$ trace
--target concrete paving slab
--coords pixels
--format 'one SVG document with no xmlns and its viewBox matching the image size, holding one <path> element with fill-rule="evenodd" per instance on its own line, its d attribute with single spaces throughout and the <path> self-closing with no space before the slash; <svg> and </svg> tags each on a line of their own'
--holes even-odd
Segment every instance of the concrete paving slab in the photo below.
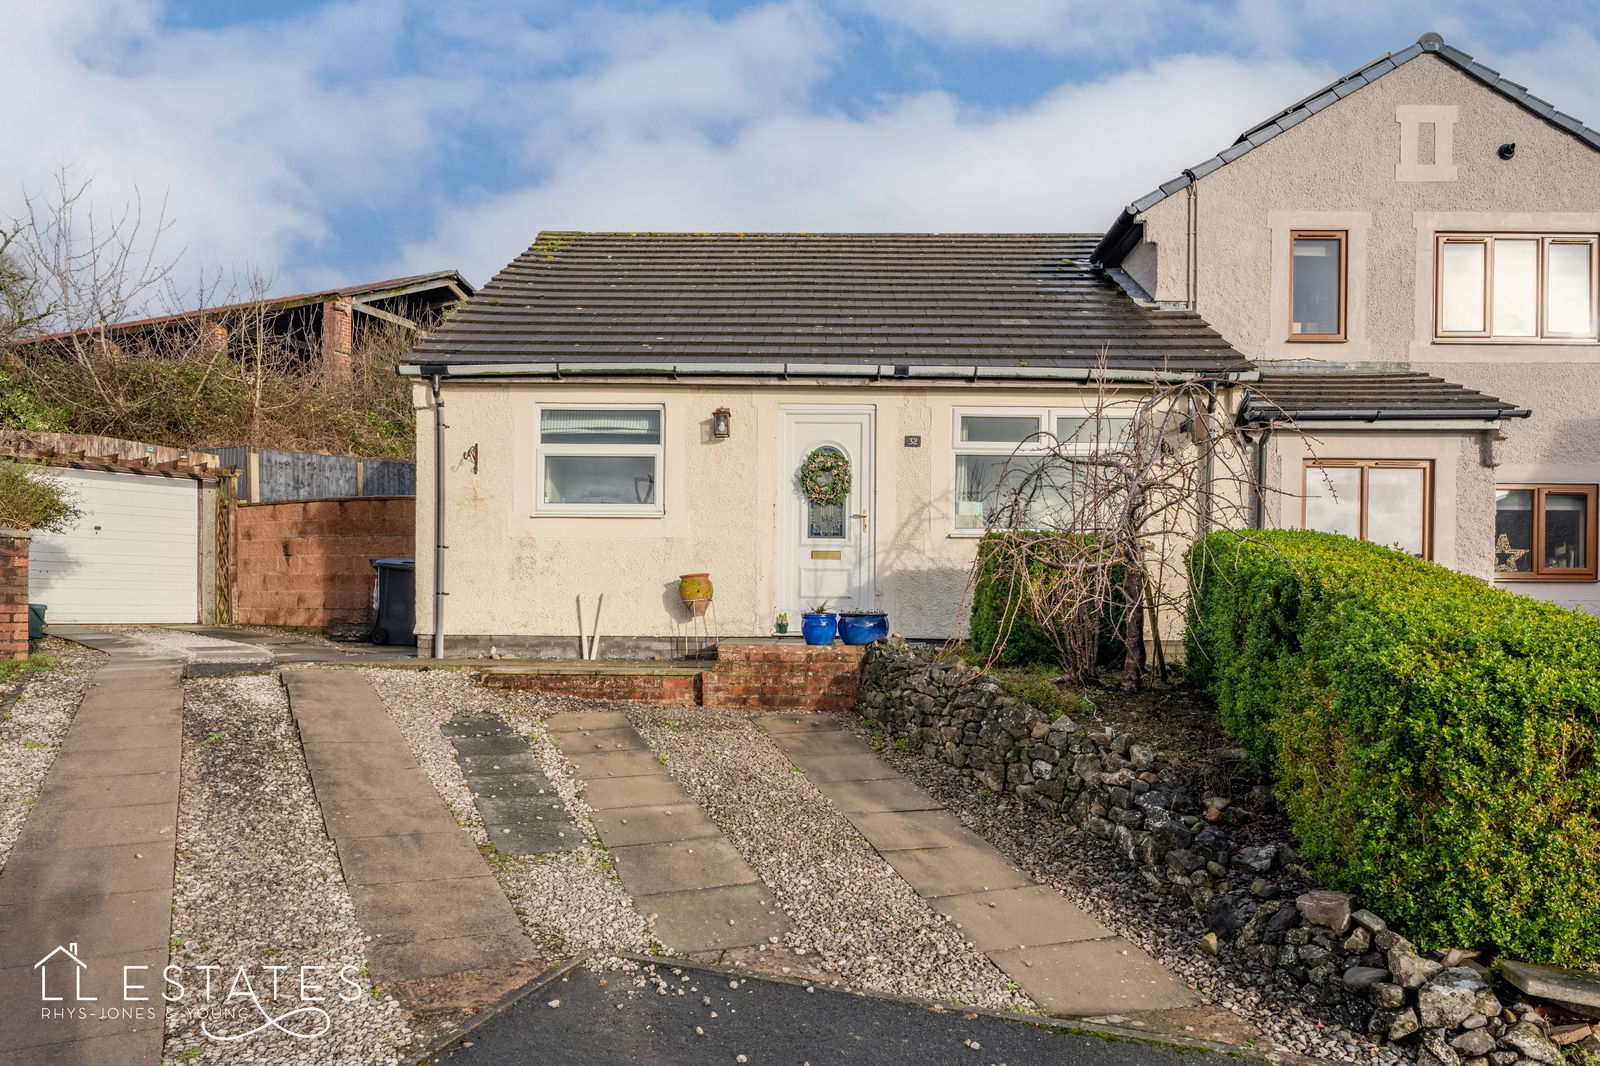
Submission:
<svg viewBox="0 0 1600 1066">
<path fill-rule="evenodd" d="M 168 949 L 164 943 L 160 949 L 112 955 L 91 952 L 87 945 L 80 945 L 80 955 L 88 965 L 82 973 L 81 994 L 98 997 L 96 1002 L 75 1003 L 74 965 L 62 955 L 46 965 L 49 994 L 67 997 L 54 1006 L 66 1007 L 76 1005 L 88 1008 L 87 1016 L 41 1017 L 41 972 L 30 963 L 0 971 L 0 1045 L 0 1049 L 10 1051 L 45 1046 L 64 1049 L 70 1042 L 144 1031 L 161 1032 L 165 1018 L 160 996 L 162 968 L 168 963 Z M 95 1009 L 99 1004 L 122 1007 L 124 966 L 146 966 L 129 974 L 130 984 L 145 986 L 145 993 L 153 997 L 149 1004 L 127 1004 L 150 1008 L 148 1016 L 128 1018 L 101 1018 Z M 68 1052 L 52 1061 L 61 1061 L 76 1052 Z"/>
<path fill-rule="evenodd" d="M 988 847 L 982 837 L 964 826 L 950 812 L 941 811 L 880 812 L 856 814 L 850 819 L 855 828 L 879 851 L 884 853 L 909 849 L 949 847 L 953 846 Z"/>
<path fill-rule="evenodd" d="M 351 885 L 366 885 L 398 882 L 472 877 L 487 872 L 481 858 L 473 849 L 462 845 L 470 838 L 461 829 L 439 833 L 396 833 L 381 837 L 341 838 L 335 841 L 346 880 Z"/>
<path fill-rule="evenodd" d="M 113 1063 L 142 1064 L 159 1062 L 161 1055 L 164 1034 L 158 1029 L 144 1029 L 135 1031 L 93 1037 L 70 1042 L 0 1052 L 0 1066 L 102 1066 Z"/>
<path fill-rule="evenodd" d="M 466 782 L 476 801 L 483 799 L 530 798 L 547 798 L 560 799 L 558 794 L 545 776 L 528 773 L 513 774 L 467 775 Z"/>
<path fill-rule="evenodd" d="M 773 734 L 836 731 L 842 730 L 841 721 L 832 716 L 813 712 L 809 713 L 784 714 L 763 716 L 759 720 L 760 725 L 768 732 Z"/>
<path fill-rule="evenodd" d="M 79 750 L 74 744 L 66 743 L 49 770 L 50 777 L 98 777 L 170 772 L 177 772 L 181 763 L 180 750 L 170 745 L 165 746 L 104 750 Z"/>
<path fill-rule="evenodd" d="M 847 781 L 869 781 L 895 779 L 902 779 L 900 774 L 877 756 L 869 754 L 829 756 L 809 756 L 797 762 L 811 781 L 819 785 Z"/>
<path fill-rule="evenodd" d="M 1002 889 L 1026 887 L 1034 883 L 996 852 L 984 848 L 954 847 L 948 848 L 893 851 L 886 857 L 899 875 L 907 881 L 921 897 L 930 898 Z"/>
<path fill-rule="evenodd" d="M 0 881 L 0 903 L 11 903 L 30 898 L 54 899 L 119 892 L 171 891 L 173 881 L 174 848 L 172 841 L 61 849 L 34 846 L 13 850 Z"/>
<path fill-rule="evenodd" d="M 1078 907 L 1047 886 L 1034 886 L 960 895 L 946 895 L 931 902 L 932 909 L 957 923 L 963 936 L 981 951 L 1036 947 L 1049 944 L 1111 938 L 1113 934 L 1095 921 Z"/>
<path fill-rule="evenodd" d="M 812 730 L 782 733 L 769 733 L 769 737 L 779 750 L 790 756 L 873 756 L 872 749 L 853 735 L 841 729 L 826 730 Z"/>
<path fill-rule="evenodd" d="M 463 971 L 512 966 L 537 956 L 518 919 L 467 833 L 457 826 L 425 772 L 398 755 L 410 750 L 370 684 L 357 672 L 296 670 L 284 673 L 292 710 L 303 737 L 334 721 L 348 734 L 345 744 L 322 745 L 306 740 L 310 748 L 343 747 L 343 753 L 307 760 L 315 788 L 363 929 L 382 929 L 384 937 L 367 945 L 370 970 L 385 984 L 427 980 Z M 530 775 L 499 774 L 472 780 L 516 781 Z M 371 743 L 373 737 L 391 735 L 392 745 Z"/>
<path fill-rule="evenodd" d="M 631 895 L 638 896 L 756 882 L 756 876 L 733 847 L 723 837 L 675 842 L 644 844 L 612 849 L 618 872 Z"/>
<path fill-rule="evenodd" d="M 325 825 L 330 838 L 348 837 L 385 836 L 395 833 L 438 833 L 460 828 L 459 824 L 448 810 L 438 803 L 420 804 L 381 803 L 335 811 L 324 805 L 323 813 Z"/>
<path fill-rule="evenodd" d="M 516 731 L 507 724 L 497 719 L 477 718 L 458 716 L 440 725 L 441 733 L 448 738 L 459 738 L 507 736 L 517 736 Z"/>
<path fill-rule="evenodd" d="M 625 750 L 648 751 L 648 746 L 634 729 L 628 727 L 587 731 L 580 734 L 564 734 L 560 744 L 563 751 L 575 755 L 581 753 Z"/>
<path fill-rule="evenodd" d="M 52 804 L 37 805 L 29 815 L 30 839 L 35 846 L 58 849 L 141 843 L 176 839 L 172 804 L 159 802 L 106 808 L 86 808 Z"/>
<path fill-rule="evenodd" d="M 624 712 L 606 711 L 583 711 L 581 712 L 564 712 L 551 715 L 546 719 L 545 728 L 551 734 L 566 734 L 629 727 L 629 722 Z"/>
<path fill-rule="evenodd" d="M 671 779 L 662 775 L 602 779 L 584 783 L 583 799 L 595 811 L 655 804 L 670 804 L 685 801 L 685 795 Z"/>
<path fill-rule="evenodd" d="M 369 741 L 344 743 L 307 740 L 302 743 L 307 767 L 342 774 L 346 769 L 358 766 L 397 770 L 418 768 L 418 763 L 409 748 L 382 741 Z"/>
<path fill-rule="evenodd" d="M 34 808 L 57 807 L 95 809 L 154 803 L 165 803 L 176 809 L 180 784 L 179 772 L 127 775 L 108 775 L 97 778 L 48 776 Z"/>
<path fill-rule="evenodd" d="M 525 746 L 520 754 L 455 755 L 455 761 L 465 775 L 475 776 L 514 774 L 531 774 L 543 777 L 543 767 Z"/>
<path fill-rule="evenodd" d="M 31 966 L 61 943 L 76 942 L 105 956 L 166 949 L 170 933 L 170 899 L 159 891 L 116 893 L 74 897 L 68 906 L 55 899 L 32 898 L 0 905 L 0 929 L 6 932 L 0 939 L 0 969 Z"/>
<path fill-rule="evenodd" d="M 686 802 L 597 810 L 591 813 L 591 821 L 607 847 L 620 847 L 643 843 L 677 841 L 721 836 L 721 830 L 696 803 Z"/>
<path fill-rule="evenodd" d="M 647 751 L 626 750 L 602 752 L 568 753 L 563 739 L 559 744 L 571 763 L 577 776 L 591 782 L 607 778 L 662 775 L 664 767 L 656 757 Z"/>
<path fill-rule="evenodd" d="M 405 746 L 405 737 L 391 718 L 375 719 L 369 711 L 346 716 L 298 717 L 296 723 L 303 743 L 322 745 L 381 742 Z"/>
<path fill-rule="evenodd" d="M 440 939 L 455 936 L 521 933 L 514 915 L 505 905 L 505 896 L 494 876 L 486 871 L 471 877 L 349 886 L 351 898 L 363 920 L 363 929 L 376 939 L 392 942 Z"/>
<path fill-rule="evenodd" d="M 572 819 L 568 818 L 509 824 L 486 824 L 485 830 L 490 842 L 499 851 L 506 854 L 524 856 L 548 854 L 573 850 L 584 842 L 584 836 Z"/>
<path fill-rule="evenodd" d="M 654 916 L 652 927 L 655 934 L 670 950 L 684 954 L 751 946 L 765 942 L 768 937 L 782 935 L 789 927 L 789 922 L 778 908 L 769 889 L 760 884 L 744 884 L 644 896 L 635 900 L 641 910 Z"/>
<path fill-rule="evenodd" d="M 151 715 L 152 720 L 138 724 L 84 725 L 82 729 L 76 728 L 80 723 L 74 722 L 73 745 L 76 751 L 112 751 L 143 747 L 168 748 L 176 744 L 181 745 L 182 726 L 178 716 L 163 711 L 160 715 Z"/>
<path fill-rule="evenodd" d="M 445 938 L 387 943 L 369 942 L 365 947 L 369 968 L 380 981 L 415 980 L 504 965 L 508 962 L 533 957 L 532 947 L 525 935 L 502 934 L 467 935 Z"/>
<path fill-rule="evenodd" d="M 526 754 L 529 750 L 526 741 L 520 736 L 508 733 L 504 735 L 482 736 L 459 736 L 449 737 L 454 748 L 458 754 L 466 756 L 476 756 Z"/>
<path fill-rule="evenodd" d="M 888 778 L 874 781 L 847 781 L 819 784 L 818 788 L 836 808 L 847 815 L 876 812 L 941 810 L 942 806 L 925 791 L 903 778 Z"/>
<path fill-rule="evenodd" d="M 1200 999 L 1175 975 L 1150 959 L 1141 949 L 1120 938 L 989 952 L 985 953 L 1043 1007 L 1055 1015 L 1090 1016 L 1131 1011 L 1171 1009 L 1195 1005 Z"/>
<path fill-rule="evenodd" d="M 570 816 L 557 794 L 553 791 L 544 795 L 499 798 L 475 796 L 475 803 L 480 814 L 486 824 L 514 824 L 524 822 L 555 821 L 571 821 Z"/>
<path fill-rule="evenodd" d="M 440 802 L 437 791 L 419 772 L 417 776 L 396 773 L 363 775 L 356 779 L 337 778 L 324 774 L 320 781 L 314 776 L 316 797 L 323 810 L 325 818 L 343 819 L 347 816 L 359 817 L 362 812 L 377 807 L 396 808 Z"/>
</svg>

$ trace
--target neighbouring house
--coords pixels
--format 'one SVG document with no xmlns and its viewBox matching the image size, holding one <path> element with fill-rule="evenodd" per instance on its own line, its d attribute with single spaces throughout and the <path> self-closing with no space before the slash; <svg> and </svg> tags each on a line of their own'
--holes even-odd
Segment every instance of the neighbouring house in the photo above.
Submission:
<svg viewBox="0 0 1600 1066">
<path fill-rule="evenodd" d="M 1094 408 L 1100 388 L 1135 396 L 1165 375 L 1203 375 L 1218 382 L 1226 415 L 1252 430 L 1258 523 L 1321 528 L 1390 543 L 1519 591 L 1600 609 L 1593 559 L 1600 426 L 1581 397 L 1600 394 L 1596 270 L 1600 136 L 1429 34 L 1249 130 L 1230 148 L 1134 203 L 1103 235 L 547 233 L 418 346 L 401 372 L 414 376 L 419 438 L 417 569 L 419 640 L 438 632 L 444 653 L 577 654 L 578 606 L 604 596 L 603 655 L 671 655 L 694 625 L 718 637 L 762 636 L 812 603 L 887 610 L 893 630 L 918 639 L 961 635 L 974 547 L 999 504 L 994 472 L 1038 434 L 1062 432 Z M 797 486 L 799 465 L 818 448 L 839 452 L 853 473 L 847 500 L 812 504 Z M 709 571 L 716 589 L 711 614 L 696 622 L 678 601 L 678 575 Z"/>
<path fill-rule="evenodd" d="M 1261 368 L 1267 392 L 1317 440 L 1269 435 L 1264 458 L 1268 484 L 1265 521 L 1276 526 L 1309 526 L 1392 543 L 1528 595 L 1600 612 L 1596 565 L 1596 483 L 1600 481 L 1600 344 L 1596 331 L 1597 241 L 1600 237 L 1600 134 L 1430 33 L 1249 129 L 1231 146 L 1130 205 L 1099 244 L 1094 257 L 1143 300 L 1193 309 Z M 1278 414 L 1258 406 L 1244 416 L 1268 427 Z"/>
<path fill-rule="evenodd" d="M 367 329 L 385 326 L 423 332 L 433 328 L 448 314 L 476 291 L 458 272 L 449 270 L 282 297 L 274 297 L 35 337 L 9 345 L 9 353 L 25 358 L 32 347 L 61 349 L 85 345 L 114 347 L 135 337 L 146 338 L 168 333 L 186 337 L 198 324 L 222 337 L 241 326 L 260 331 L 295 355 L 298 362 L 336 378 L 349 372 L 352 356 Z"/>
</svg>

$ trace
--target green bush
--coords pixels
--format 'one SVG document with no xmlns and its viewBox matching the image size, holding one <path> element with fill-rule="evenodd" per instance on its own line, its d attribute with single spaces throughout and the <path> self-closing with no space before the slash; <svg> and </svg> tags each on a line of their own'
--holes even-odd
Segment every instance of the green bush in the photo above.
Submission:
<svg viewBox="0 0 1600 1066">
<path fill-rule="evenodd" d="M 1060 655 L 1044 624 L 1018 601 L 1022 593 L 1004 564 L 1009 538 L 1063 538 L 1080 536 L 1063 532 L 997 532 L 985 534 L 978 547 L 969 628 L 969 646 L 983 659 L 999 665 L 1044 665 L 1061 667 Z M 1119 627 L 1120 616 L 1122 569 L 1114 566 L 1109 577 L 1114 587 L 1113 608 L 1100 618 L 1099 663 L 1103 667 L 1121 662 L 1123 647 Z M 1032 579 L 1042 582 L 1050 580 L 1049 566 L 1037 561 L 1030 564 Z"/>
<path fill-rule="evenodd" d="M 1187 639 L 1191 672 L 1214 696 L 1222 725 L 1269 771 L 1304 852 L 1326 884 L 1353 892 L 1425 947 L 1487 947 L 1542 961 L 1585 963 L 1600 956 L 1600 619 L 1513 594 L 1395 551 L 1329 534 L 1274 530 L 1243 541 L 1235 534 L 1213 533 L 1189 553 L 1194 590 Z"/>
<path fill-rule="evenodd" d="M 67 532 L 74 527 L 83 514 L 76 496 L 61 479 L 38 468 L 31 468 L 12 463 L 0 464 L 0 527 L 59 533 Z"/>
</svg>

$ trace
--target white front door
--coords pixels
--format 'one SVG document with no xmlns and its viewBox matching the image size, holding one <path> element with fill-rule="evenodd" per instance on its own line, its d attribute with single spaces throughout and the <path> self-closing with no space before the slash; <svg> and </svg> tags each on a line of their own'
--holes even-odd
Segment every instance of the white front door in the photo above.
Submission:
<svg viewBox="0 0 1600 1066">
<path fill-rule="evenodd" d="M 874 409 L 869 406 L 789 406 L 782 409 L 782 440 L 779 485 L 779 611 L 789 614 L 793 633 L 798 631 L 800 613 L 826 601 L 828 611 L 876 609 L 873 549 L 874 517 Z M 847 500 L 837 504 L 818 504 L 804 497 L 797 481 L 802 464 L 817 449 L 829 449 L 843 455 L 850 465 L 851 487 Z"/>
</svg>

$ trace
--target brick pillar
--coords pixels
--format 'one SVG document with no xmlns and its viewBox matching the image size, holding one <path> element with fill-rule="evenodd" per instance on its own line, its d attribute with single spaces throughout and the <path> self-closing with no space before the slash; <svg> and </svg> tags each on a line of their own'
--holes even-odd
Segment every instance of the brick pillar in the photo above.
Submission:
<svg viewBox="0 0 1600 1066">
<path fill-rule="evenodd" d="M 351 360 L 353 345 L 352 301 L 348 298 L 340 298 L 324 304 L 321 337 L 321 372 L 328 381 L 346 381 L 350 376 L 352 367 Z"/>
<path fill-rule="evenodd" d="M 31 536 L 28 532 L 7 528 L 0 528 L 0 660 L 26 658 L 29 653 L 28 635 L 29 547 Z"/>
</svg>

